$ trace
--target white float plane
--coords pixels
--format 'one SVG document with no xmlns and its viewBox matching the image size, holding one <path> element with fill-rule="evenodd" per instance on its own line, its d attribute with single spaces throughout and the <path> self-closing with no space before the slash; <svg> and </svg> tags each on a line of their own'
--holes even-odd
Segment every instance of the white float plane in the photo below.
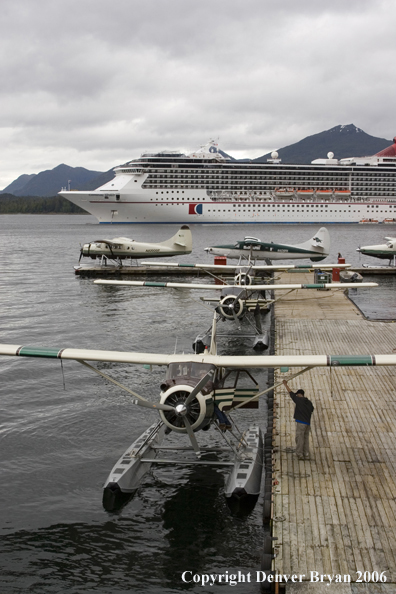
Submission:
<svg viewBox="0 0 396 594">
<path fill-rule="evenodd" d="M 215 320 L 210 348 L 200 355 L 163 354 L 14 345 L 10 344 L 0 344 L 0 356 L 34 357 L 77 361 L 129 393 L 133 404 L 158 411 L 159 419 L 146 430 L 123 454 L 112 469 L 104 485 L 103 504 L 106 510 L 116 510 L 130 498 L 139 486 L 140 481 L 153 464 L 198 464 L 224 467 L 232 469 L 225 488 L 225 496 L 231 508 L 246 505 L 248 510 L 253 508 L 260 492 L 264 450 L 261 430 L 257 423 L 250 426 L 242 435 L 226 411 L 257 406 L 259 397 L 275 387 L 260 390 L 258 383 L 251 374 L 251 369 L 303 367 L 288 380 L 315 367 L 338 366 L 373 366 L 396 365 L 396 355 L 320 355 L 298 356 L 220 356 L 216 355 Z M 91 361 L 166 367 L 167 371 L 160 388 L 159 401 L 154 403 L 131 390 L 86 361 Z M 224 439 L 225 448 L 199 446 L 195 433 L 215 429 Z M 165 437 L 169 432 L 188 435 L 190 447 L 177 447 L 161 445 Z M 202 455 L 209 452 L 215 453 L 229 451 L 230 460 L 202 460 Z M 184 452 L 184 457 L 177 460 L 157 456 L 169 450 Z M 243 375 L 245 379 L 242 386 L 239 381 Z M 246 377 L 250 382 L 250 387 L 246 387 Z"/>
<path fill-rule="evenodd" d="M 389 259 L 389 266 L 393 260 L 393 265 L 396 266 L 396 238 L 392 237 L 385 237 L 388 243 L 376 245 L 362 246 L 357 249 L 359 253 L 381 259 Z"/>
<path fill-rule="evenodd" d="M 140 242 L 135 240 L 122 237 L 111 239 L 98 239 L 83 245 L 80 252 L 80 258 L 87 257 L 93 259 L 105 257 L 107 259 L 118 261 L 128 258 L 133 259 L 176 256 L 192 253 L 192 236 L 191 231 L 187 225 L 183 225 L 176 234 L 166 241 L 159 243 Z"/>
<path fill-rule="evenodd" d="M 319 262 L 328 256 L 330 251 L 330 237 L 326 228 L 322 227 L 312 238 L 301 244 L 296 245 L 280 244 L 272 242 L 264 242 L 259 239 L 252 237 L 245 237 L 243 241 L 238 241 L 234 244 L 219 245 L 205 248 L 208 253 L 235 259 L 244 258 L 253 261 L 265 259 L 274 260 L 288 259 L 307 258 L 314 262 Z"/>
<path fill-rule="evenodd" d="M 221 319 L 239 321 L 247 314 L 251 313 L 253 318 L 250 322 L 250 326 L 255 329 L 253 348 L 257 350 L 269 348 L 268 333 L 262 333 L 260 314 L 269 310 L 272 300 L 267 298 L 266 291 L 286 290 L 290 292 L 297 289 L 310 290 L 314 289 L 319 290 L 341 289 L 363 287 L 377 287 L 378 283 L 362 282 L 357 284 L 352 282 L 334 283 L 288 284 L 272 284 L 260 282 L 256 284 L 249 284 L 253 281 L 248 272 L 239 272 L 236 277 L 240 284 L 210 284 L 145 281 L 133 281 L 98 279 L 93 282 L 100 285 L 124 286 L 162 288 L 205 290 L 220 291 L 220 296 L 215 298 L 201 298 L 205 301 L 211 301 L 216 303 L 216 311 Z M 203 334 L 198 335 L 193 344 L 194 352 L 202 352 L 210 339 L 209 330 Z"/>
</svg>

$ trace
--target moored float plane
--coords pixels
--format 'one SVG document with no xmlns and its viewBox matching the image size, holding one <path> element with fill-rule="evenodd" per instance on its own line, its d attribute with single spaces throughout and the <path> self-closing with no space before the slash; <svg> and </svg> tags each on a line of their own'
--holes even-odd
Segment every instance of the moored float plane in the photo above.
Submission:
<svg viewBox="0 0 396 594">
<path fill-rule="evenodd" d="M 353 282 L 333 283 L 291 284 L 276 284 L 262 283 L 253 284 L 248 271 L 240 271 L 235 278 L 239 280 L 239 284 L 210 284 L 140 281 L 110 280 L 98 279 L 93 282 L 100 285 L 125 286 L 160 288 L 207 290 L 220 291 L 220 297 L 214 298 L 202 298 L 202 300 L 216 302 L 216 311 L 222 320 L 240 320 L 247 314 L 252 314 L 253 318 L 249 324 L 255 329 L 253 348 L 257 350 L 268 348 L 268 334 L 262 332 L 260 317 L 261 312 L 268 312 L 272 300 L 267 298 L 266 291 L 286 290 L 290 292 L 298 289 L 309 290 L 358 288 L 363 287 L 377 287 L 378 283 L 362 282 L 357 285 Z M 208 330 L 206 333 L 197 336 L 193 344 L 195 352 L 201 352 L 207 343 L 210 335 Z"/>
<path fill-rule="evenodd" d="M 330 249 L 330 238 L 329 233 L 326 228 L 322 227 L 312 238 L 301 244 L 296 245 L 280 244 L 272 242 L 264 242 L 259 239 L 252 237 L 245 237 L 243 241 L 238 241 L 232 245 L 223 245 L 213 246 L 205 248 L 208 253 L 234 259 L 244 258 L 253 261 L 264 259 L 275 260 L 308 258 L 314 262 L 318 262 L 324 259 L 329 255 Z"/>
<path fill-rule="evenodd" d="M 120 262 L 124 259 L 135 259 L 157 257 L 161 257 L 178 256 L 192 253 L 192 236 L 191 231 L 187 225 L 183 225 L 176 234 L 166 241 L 158 243 L 154 243 L 142 242 L 122 237 L 111 239 L 100 239 L 84 244 L 81 249 L 80 258 L 87 257 L 93 259 L 106 257 L 106 259 L 115 260 Z"/>
<path fill-rule="evenodd" d="M 396 237 L 385 237 L 387 243 L 383 244 L 364 246 L 359 247 L 357 250 L 359 253 L 381 259 L 389 259 L 389 266 L 393 260 L 393 265 L 396 265 Z"/>
<path fill-rule="evenodd" d="M 77 361 L 130 394 L 132 404 L 159 411 L 159 420 L 149 427 L 125 452 L 112 469 L 104 485 L 103 504 L 108 511 L 117 509 L 130 498 L 137 489 L 141 480 L 153 464 L 197 464 L 218 466 L 232 469 L 225 488 L 225 496 L 231 508 L 245 504 L 248 510 L 253 508 L 259 496 L 264 455 L 263 441 L 260 427 L 255 423 L 241 434 L 227 411 L 250 407 L 257 407 L 259 397 L 277 386 L 260 390 L 258 383 L 251 374 L 251 369 L 296 367 L 304 368 L 291 376 L 289 380 L 315 367 L 349 366 L 396 365 L 396 355 L 320 355 L 298 356 L 220 356 L 216 355 L 215 321 L 210 348 L 201 355 L 176 355 L 98 350 L 28 346 L 0 344 L 0 356 L 34 357 Z M 168 368 L 161 386 L 159 402 L 154 403 L 139 395 L 90 364 L 86 361 L 144 365 L 148 366 L 159 365 Z M 225 448 L 203 447 L 198 444 L 196 433 L 214 428 L 224 439 Z M 164 439 L 171 432 L 177 435 L 185 434 L 189 439 L 190 447 L 161 446 Z M 231 459 L 226 461 L 201 458 L 204 454 L 228 451 Z M 183 458 L 176 460 L 157 456 L 169 450 L 188 453 Z M 237 384 L 242 375 L 250 379 L 250 388 Z M 187 456 L 196 453 L 193 459 Z"/>
</svg>

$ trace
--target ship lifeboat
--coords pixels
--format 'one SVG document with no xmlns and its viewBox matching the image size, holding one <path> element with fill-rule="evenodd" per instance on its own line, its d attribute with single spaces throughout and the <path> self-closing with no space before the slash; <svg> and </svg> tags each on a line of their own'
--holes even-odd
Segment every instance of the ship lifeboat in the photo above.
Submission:
<svg viewBox="0 0 396 594">
<path fill-rule="evenodd" d="M 300 197 L 312 197 L 314 193 L 314 190 L 312 189 L 298 189 L 297 191 L 297 195 Z"/>
<path fill-rule="evenodd" d="M 276 188 L 275 191 L 275 195 L 278 197 L 282 198 L 286 197 L 290 197 L 294 195 L 294 189 L 292 188 Z"/>
<path fill-rule="evenodd" d="M 385 224 L 396 224 L 396 218 L 385 218 L 382 222 Z"/>
<path fill-rule="evenodd" d="M 329 200 L 333 195 L 333 190 L 327 189 L 317 189 L 315 193 L 318 198 L 324 199 L 328 198 Z"/>
<path fill-rule="evenodd" d="M 340 198 L 350 198 L 351 193 L 350 190 L 335 190 L 334 195 L 335 197 Z"/>
<path fill-rule="evenodd" d="M 359 224 L 377 224 L 380 222 L 376 219 L 368 218 L 370 219 L 361 219 L 359 222 Z"/>
</svg>

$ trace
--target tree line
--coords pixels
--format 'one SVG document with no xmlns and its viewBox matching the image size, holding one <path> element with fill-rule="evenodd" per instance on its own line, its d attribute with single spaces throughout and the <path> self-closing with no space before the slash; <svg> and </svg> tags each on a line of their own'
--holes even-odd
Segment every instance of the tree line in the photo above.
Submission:
<svg viewBox="0 0 396 594">
<path fill-rule="evenodd" d="M 0 214 L 84 214 L 88 214 L 87 212 L 81 209 L 81 208 L 60 196 L 48 197 L 18 197 L 11 194 L 0 194 Z"/>
</svg>

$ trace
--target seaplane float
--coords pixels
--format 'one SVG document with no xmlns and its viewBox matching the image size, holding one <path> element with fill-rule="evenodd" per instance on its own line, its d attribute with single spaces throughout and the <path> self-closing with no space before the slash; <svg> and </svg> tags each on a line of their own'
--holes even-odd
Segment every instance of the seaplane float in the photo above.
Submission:
<svg viewBox="0 0 396 594">
<path fill-rule="evenodd" d="M 140 242 L 129 238 L 121 237 L 110 239 L 98 239 L 85 244 L 81 247 L 79 263 L 83 257 L 94 259 L 100 259 L 102 264 L 106 264 L 109 260 L 117 263 L 120 267 L 124 259 L 133 259 L 178 256 L 192 253 L 192 236 L 190 228 L 186 225 L 183 225 L 176 234 L 164 242 L 156 243 Z"/>
<path fill-rule="evenodd" d="M 129 501 L 138 488 L 144 475 L 156 464 L 217 466 L 228 469 L 230 473 L 225 486 L 225 497 L 232 511 L 252 510 L 259 496 L 264 458 L 264 451 L 262 431 L 258 423 L 252 423 L 245 432 L 240 432 L 229 412 L 258 406 L 259 398 L 277 386 L 261 390 L 251 371 L 266 368 L 288 370 L 295 367 L 300 368 L 289 380 L 316 367 L 392 365 L 396 367 L 396 354 L 364 355 L 251 356 L 221 356 L 216 353 L 215 318 L 211 346 L 201 354 L 162 354 L 133 352 L 0 344 L 0 356 L 34 357 L 42 359 L 69 360 L 76 361 L 131 395 L 131 404 L 156 411 L 160 417 L 137 439 L 126 450 L 111 470 L 103 487 L 103 506 L 108 511 L 115 511 Z M 166 367 L 166 374 L 160 386 L 159 402 L 145 398 L 92 365 L 87 361 Z M 199 445 L 196 435 L 202 431 L 213 431 L 224 439 L 224 448 Z M 163 443 L 169 434 L 179 437 L 186 436 L 188 445 L 167 445 Z M 229 458 L 225 461 L 224 453 L 229 453 Z M 179 457 L 169 458 L 170 452 Z M 213 459 L 213 455 L 220 455 L 219 459 Z"/>
<path fill-rule="evenodd" d="M 364 255 L 370 256 L 381 259 L 389 259 L 389 266 L 391 265 L 396 266 L 396 237 L 385 237 L 386 241 L 387 240 L 385 244 L 362 246 L 356 249 L 358 252 Z"/>
</svg>

